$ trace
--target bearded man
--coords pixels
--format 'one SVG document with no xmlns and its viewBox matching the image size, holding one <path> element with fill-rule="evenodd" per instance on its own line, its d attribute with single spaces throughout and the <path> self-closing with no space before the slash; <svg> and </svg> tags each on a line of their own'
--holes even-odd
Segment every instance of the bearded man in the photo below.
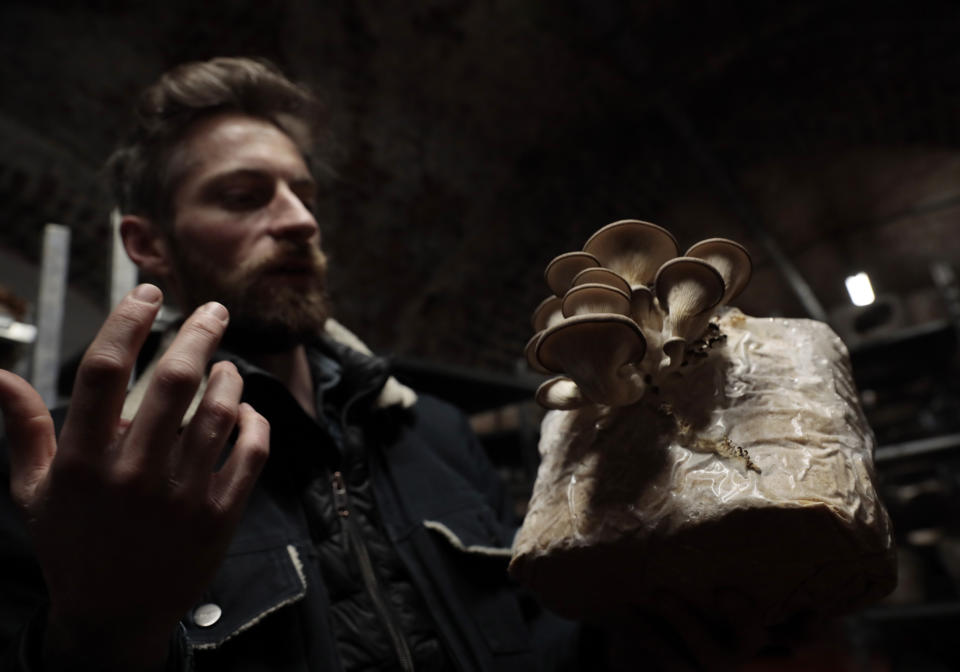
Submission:
<svg viewBox="0 0 960 672">
<path fill-rule="evenodd" d="M 312 212 L 317 190 L 312 171 L 315 104 L 307 92 L 261 61 L 222 58 L 178 67 L 144 93 L 133 139 L 111 159 L 126 251 L 143 272 L 160 280 L 188 316 L 128 395 L 127 380 L 162 302 L 161 290 L 149 283 L 135 288 L 113 311 L 81 361 L 67 417 L 52 420 L 32 387 L 9 372 L 0 371 L 0 400 L 9 440 L 10 501 L 0 508 L 0 562 L 7 572 L 1 586 L 0 637 L 9 670 L 535 670 L 575 664 L 583 631 L 538 609 L 509 584 L 505 570 L 513 531 L 501 485 L 460 413 L 435 400 L 417 396 L 391 378 L 383 361 L 363 353 L 329 317 L 320 230 Z"/>
</svg>

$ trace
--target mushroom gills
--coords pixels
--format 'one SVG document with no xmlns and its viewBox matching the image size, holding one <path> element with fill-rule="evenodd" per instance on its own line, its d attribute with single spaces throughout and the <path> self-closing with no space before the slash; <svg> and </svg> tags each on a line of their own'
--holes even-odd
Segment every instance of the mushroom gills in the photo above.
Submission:
<svg viewBox="0 0 960 672">
<path fill-rule="evenodd" d="M 700 259 L 685 257 L 678 257 L 663 264 L 658 271 L 655 282 L 656 296 L 667 316 L 664 322 L 664 331 L 667 338 L 677 336 L 689 341 L 696 340 L 702 333 L 709 321 L 710 315 L 709 311 L 718 304 L 724 295 L 725 287 L 720 273 L 710 264 Z"/>
<path fill-rule="evenodd" d="M 551 295 L 542 301 L 533 312 L 531 321 L 535 332 L 542 331 L 563 319 L 561 307 L 561 298 L 555 295 Z"/>
<path fill-rule="evenodd" d="M 638 325 L 626 316 L 614 314 L 588 314 L 571 317 L 545 331 L 536 344 L 536 360 L 547 370 L 564 374 L 575 382 L 585 397 L 595 403 L 613 406 L 625 406 L 639 401 L 644 391 L 642 376 L 634 365 L 642 360 L 646 350 L 646 342 Z"/>
<path fill-rule="evenodd" d="M 583 396 L 578 386 L 572 379 L 563 376 L 559 376 L 550 379 L 541 384 L 536 391 L 535 400 L 542 407 L 553 410 L 571 410 L 582 407 L 589 403 Z"/>
<path fill-rule="evenodd" d="M 737 242 L 723 238 L 711 238 L 700 241 L 689 248 L 684 256 L 702 259 L 718 270 L 724 282 L 725 291 L 720 303 L 725 305 L 742 291 L 749 281 L 752 274 L 752 260 L 746 248 Z"/>
</svg>

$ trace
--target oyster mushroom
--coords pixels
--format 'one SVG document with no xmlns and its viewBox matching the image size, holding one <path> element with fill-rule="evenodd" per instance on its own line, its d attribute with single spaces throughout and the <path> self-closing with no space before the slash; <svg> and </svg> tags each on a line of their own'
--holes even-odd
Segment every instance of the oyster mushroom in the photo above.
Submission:
<svg viewBox="0 0 960 672">
<path fill-rule="evenodd" d="M 535 308 L 531 320 L 534 331 L 540 332 L 564 318 L 561 311 L 561 301 L 560 297 L 554 295 L 546 298 Z"/>
<path fill-rule="evenodd" d="M 668 314 L 663 328 L 668 341 L 671 337 L 677 336 L 689 342 L 699 337 L 706 327 L 710 317 L 710 310 L 718 304 L 724 295 L 725 286 L 719 271 L 704 260 L 688 257 L 678 257 L 663 264 L 657 272 L 655 283 L 656 295 L 661 307 Z"/>
<path fill-rule="evenodd" d="M 654 294 L 646 285 L 637 285 L 631 289 L 631 308 L 630 315 L 638 324 L 659 330 L 662 326 L 662 317 L 654 303 Z"/>
<path fill-rule="evenodd" d="M 540 385 L 535 394 L 535 400 L 541 406 L 548 409 L 565 410 L 572 410 L 583 406 L 589 403 L 583 396 L 578 386 L 572 379 L 562 376 L 549 379 Z"/>
<path fill-rule="evenodd" d="M 583 284 L 603 284 L 620 289 L 628 295 L 631 293 L 631 286 L 625 279 L 613 271 L 603 267 L 595 267 L 582 270 L 572 279 L 571 288 Z"/>
<path fill-rule="evenodd" d="M 634 403 L 642 397 L 645 387 L 642 373 L 635 365 L 645 355 L 646 343 L 639 326 L 626 316 L 613 314 L 587 314 L 568 318 L 548 329 L 539 338 L 535 347 L 535 359 L 547 370 L 564 374 L 576 383 L 584 397 L 595 403 L 613 406 L 622 406 Z"/>
<path fill-rule="evenodd" d="M 605 284 L 591 283 L 574 286 L 570 288 L 561 301 L 561 308 L 563 316 L 567 318 L 578 315 L 609 313 L 628 316 L 631 308 L 630 296 L 624 291 Z"/>
<path fill-rule="evenodd" d="M 584 252 L 591 254 L 604 266 L 624 277 L 632 286 L 641 285 L 650 285 L 659 267 L 668 260 L 679 255 L 679 248 L 675 238 L 665 229 L 654 224 L 638 220 L 621 220 L 602 227 L 589 238 L 583 248 Z"/>
<path fill-rule="evenodd" d="M 664 356 L 659 365 L 659 373 L 669 373 L 677 370 L 682 366 L 687 341 L 680 337 L 673 337 L 666 340 L 662 346 L 662 352 Z"/>
<path fill-rule="evenodd" d="M 536 344 L 543 332 L 542 330 L 534 334 L 528 341 L 524 348 L 524 355 L 529 368 L 538 373 L 547 374 L 551 373 L 550 371 L 544 368 L 536 358 Z"/>
<path fill-rule="evenodd" d="M 545 270 L 544 275 L 547 285 L 556 296 L 562 297 L 570 287 L 575 276 L 581 271 L 587 268 L 597 267 L 601 265 L 598 259 L 590 253 L 578 251 L 570 252 L 559 255 L 549 262 Z"/>
<path fill-rule="evenodd" d="M 711 238 L 700 241 L 689 248 L 684 256 L 698 258 L 708 262 L 718 270 L 724 282 L 726 288 L 721 303 L 726 304 L 740 293 L 749 282 L 752 272 L 752 262 L 749 254 L 745 247 L 734 241 L 723 238 Z"/>
</svg>

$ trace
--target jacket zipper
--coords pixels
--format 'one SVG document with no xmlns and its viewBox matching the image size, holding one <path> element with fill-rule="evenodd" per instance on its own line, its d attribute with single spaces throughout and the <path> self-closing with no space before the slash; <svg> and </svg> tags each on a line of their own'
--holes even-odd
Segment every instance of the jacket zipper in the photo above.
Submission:
<svg viewBox="0 0 960 672">
<path fill-rule="evenodd" d="M 345 481 L 340 471 L 335 471 L 332 476 L 334 503 L 338 515 L 341 519 L 345 537 L 358 562 L 365 587 L 383 624 L 386 628 L 403 672 L 414 672 L 412 655 L 392 612 L 384 599 L 370 559 L 368 550 L 351 514 Z"/>
</svg>

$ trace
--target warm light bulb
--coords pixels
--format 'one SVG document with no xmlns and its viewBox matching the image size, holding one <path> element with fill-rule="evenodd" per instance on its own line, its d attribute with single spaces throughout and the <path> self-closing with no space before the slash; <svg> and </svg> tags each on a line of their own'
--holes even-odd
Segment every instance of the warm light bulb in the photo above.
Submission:
<svg viewBox="0 0 960 672">
<path fill-rule="evenodd" d="M 874 293 L 868 274 L 861 272 L 845 278 L 845 284 L 851 300 L 854 305 L 859 306 L 865 306 L 873 303 L 875 299 Z"/>
</svg>

